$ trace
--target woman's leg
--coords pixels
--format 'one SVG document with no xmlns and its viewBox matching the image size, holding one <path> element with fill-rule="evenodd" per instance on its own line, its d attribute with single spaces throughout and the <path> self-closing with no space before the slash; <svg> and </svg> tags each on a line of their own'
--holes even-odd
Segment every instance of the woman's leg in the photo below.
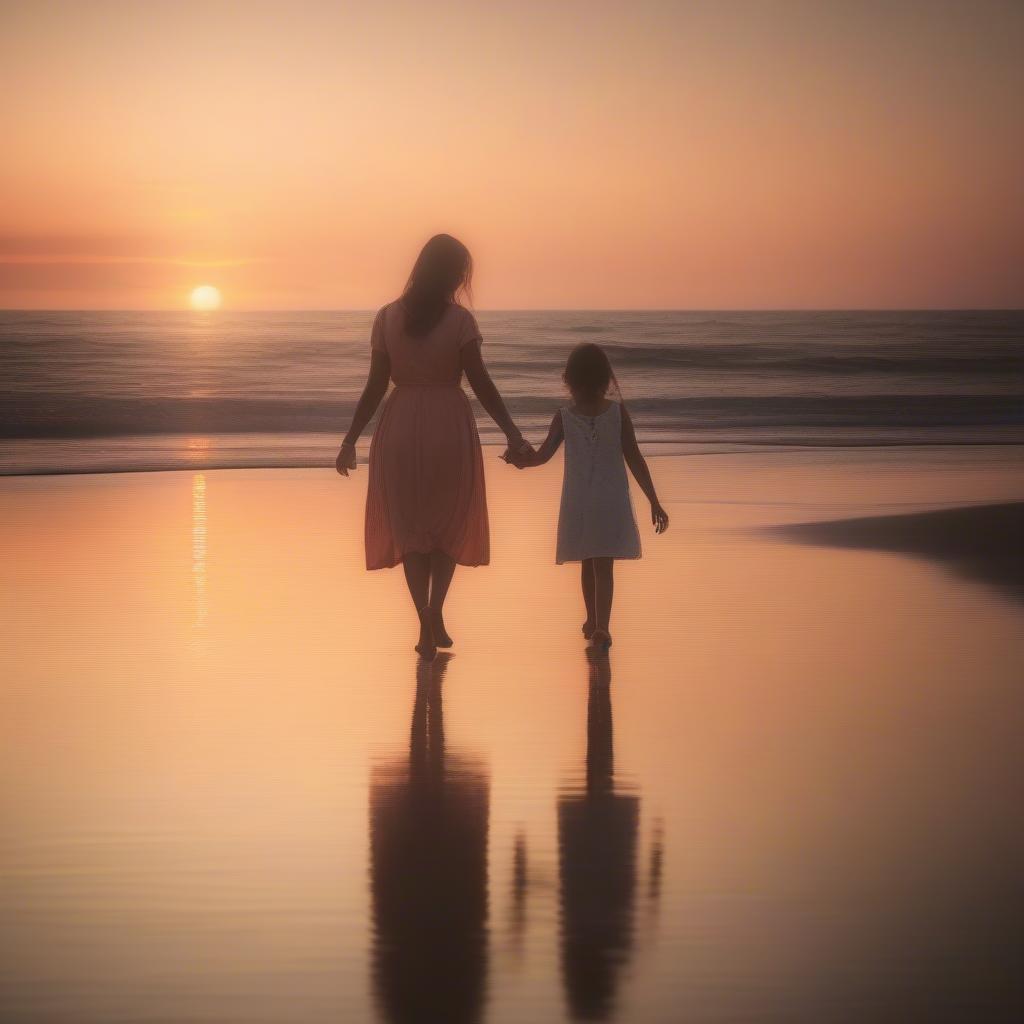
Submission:
<svg viewBox="0 0 1024 1024">
<path fill-rule="evenodd" d="M 453 646 L 453 641 L 445 627 L 443 617 L 443 607 L 454 572 L 456 564 L 454 560 L 444 552 L 435 549 L 430 556 L 430 587 L 429 602 L 435 641 L 438 646 L 445 648 Z"/>
<path fill-rule="evenodd" d="M 613 565 L 615 561 L 611 558 L 594 558 L 596 626 L 595 633 L 595 639 L 599 638 L 599 634 L 603 634 L 600 639 L 610 641 L 609 627 L 614 587 Z"/>
<path fill-rule="evenodd" d="M 403 564 L 407 585 L 417 611 L 427 606 L 429 602 L 430 562 L 430 555 L 418 553 L 408 553 L 403 558 Z"/>
<path fill-rule="evenodd" d="M 590 640 L 596 627 L 596 601 L 595 588 L 596 584 L 593 559 L 583 559 L 581 563 L 581 583 L 586 612 L 586 620 L 582 627 L 584 638 Z"/>
<path fill-rule="evenodd" d="M 408 553 L 403 558 L 403 564 L 407 585 L 420 619 L 420 637 L 415 649 L 429 661 L 436 653 L 436 647 L 429 608 L 430 556 L 422 553 Z"/>
</svg>

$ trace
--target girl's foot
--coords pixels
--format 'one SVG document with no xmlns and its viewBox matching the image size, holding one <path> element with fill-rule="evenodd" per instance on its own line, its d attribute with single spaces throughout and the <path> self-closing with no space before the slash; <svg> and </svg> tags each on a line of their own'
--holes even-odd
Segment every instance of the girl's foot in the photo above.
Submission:
<svg viewBox="0 0 1024 1024">
<path fill-rule="evenodd" d="M 440 611 L 432 611 L 432 625 L 434 640 L 438 648 L 449 648 L 453 646 L 454 642 L 445 627 L 443 619 L 443 613 Z"/>
<path fill-rule="evenodd" d="M 582 626 L 582 634 L 587 641 L 591 640 L 594 634 L 596 627 L 594 622 L 588 618 Z"/>
<path fill-rule="evenodd" d="M 610 634 L 607 630 L 599 629 L 595 629 L 591 638 L 592 645 L 595 649 L 606 651 L 612 646 L 612 640 Z"/>
<path fill-rule="evenodd" d="M 429 608 L 425 607 L 419 611 L 420 629 L 419 641 L 414 648 L 425 661 L 433 661 L 437 654 L 437 650 L 432 623 L 432 618 Z"/>
</svg>

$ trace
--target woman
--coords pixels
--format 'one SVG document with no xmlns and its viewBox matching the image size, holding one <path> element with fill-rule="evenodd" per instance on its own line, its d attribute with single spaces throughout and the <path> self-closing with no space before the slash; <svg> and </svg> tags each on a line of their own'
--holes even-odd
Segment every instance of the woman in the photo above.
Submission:
<svg viewBox="0 0 1024 1024">
<path fill-rule="evenodd" d="M 438 648 L 453 645 L 444 625 L 443 607 L 456 564 L 476 566 L 489 563 L 489 531 L 481 448 L 472 409 L 460 383 L 464 372 L 482 405 L 507 437 L 510 450 L 525 453 L 532 451 L 513 422 L 483 363 L 480 334 L 474 316 L 456 300 L 471 289 L 472 259 L 464 244 L 442 233 L 428 240 L 416 261 L 402 297 L 379 310 L 371 331 L 371 363 L 367 381 L 335 463 L 343 477 L 356 467 L 355 444 L 383 398 L 391 379 L 396 385 L 381 414 L 371 443 L 365 526 L 366 561 L 368 570 L 391 567 L 401 562 L 421 626 L 416 651 L 431 661 Z"/>
</svg>

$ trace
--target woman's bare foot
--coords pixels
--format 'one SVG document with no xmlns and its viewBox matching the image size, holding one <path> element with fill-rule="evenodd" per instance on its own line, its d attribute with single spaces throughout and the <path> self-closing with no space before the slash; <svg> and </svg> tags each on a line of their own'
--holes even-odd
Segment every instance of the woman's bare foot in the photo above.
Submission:
<svg viewBox="0 0 1024 1024">
<path fill-rule="evenodd" d="M 591 640 L 594 634 L 596 627 L 594 622 L 588 618 L 581 627 L 583 636 L 587 640 Z"/>
<path fill-rule="evenodd" d="M 454 642 L 446 629 L 444 624 L 442 611 L 438 610 L 432 612 L 432 626 L 435 643 L 438 648 L 449 648 L 453 646 Z"/>
<path fill-rule="evenodd" d="M 592 635 L 591 640 L 593 647 L 597 649 L 607 651 L 612 644 L 612 639 L 610 634 L 607 630 L 599 629 L 595 629 Z"/>
<path fill-rule="evenodd" d="M 420 629 L 419 641 L 414 648 L 425 661 L 433 661 L 437 654 L 437 650 L 432 623 L 432 618 L 429 608 L 425 607 L 419 611 Z"/>
</svg>

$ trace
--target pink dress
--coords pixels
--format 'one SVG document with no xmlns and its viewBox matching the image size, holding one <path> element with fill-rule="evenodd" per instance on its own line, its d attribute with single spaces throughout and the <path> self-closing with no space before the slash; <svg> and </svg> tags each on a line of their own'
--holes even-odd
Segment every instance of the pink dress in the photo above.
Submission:
<svg viewBox="0 0 1024 1024">
<path fill-rule="evenodd" d="M 474 566 L 489 563 L 489 530 L 481 447 L 471 405 L 461 386 L 461 351 L 463 346 L 482 342 L 474 316 L 460 305 L 450 305 L 435 328 L 424 337 L 412 337 L 404 331 L 404 310 L 397 300 L 379 310 L 371 334 L 371 347 L 388 352 L 391 376 L 395 385 L 382 410 L 371 442 L 365 528 L 367 569 L 391 568 L 408 553 L 442 550 L 460 564 Z"/>
</svg>

